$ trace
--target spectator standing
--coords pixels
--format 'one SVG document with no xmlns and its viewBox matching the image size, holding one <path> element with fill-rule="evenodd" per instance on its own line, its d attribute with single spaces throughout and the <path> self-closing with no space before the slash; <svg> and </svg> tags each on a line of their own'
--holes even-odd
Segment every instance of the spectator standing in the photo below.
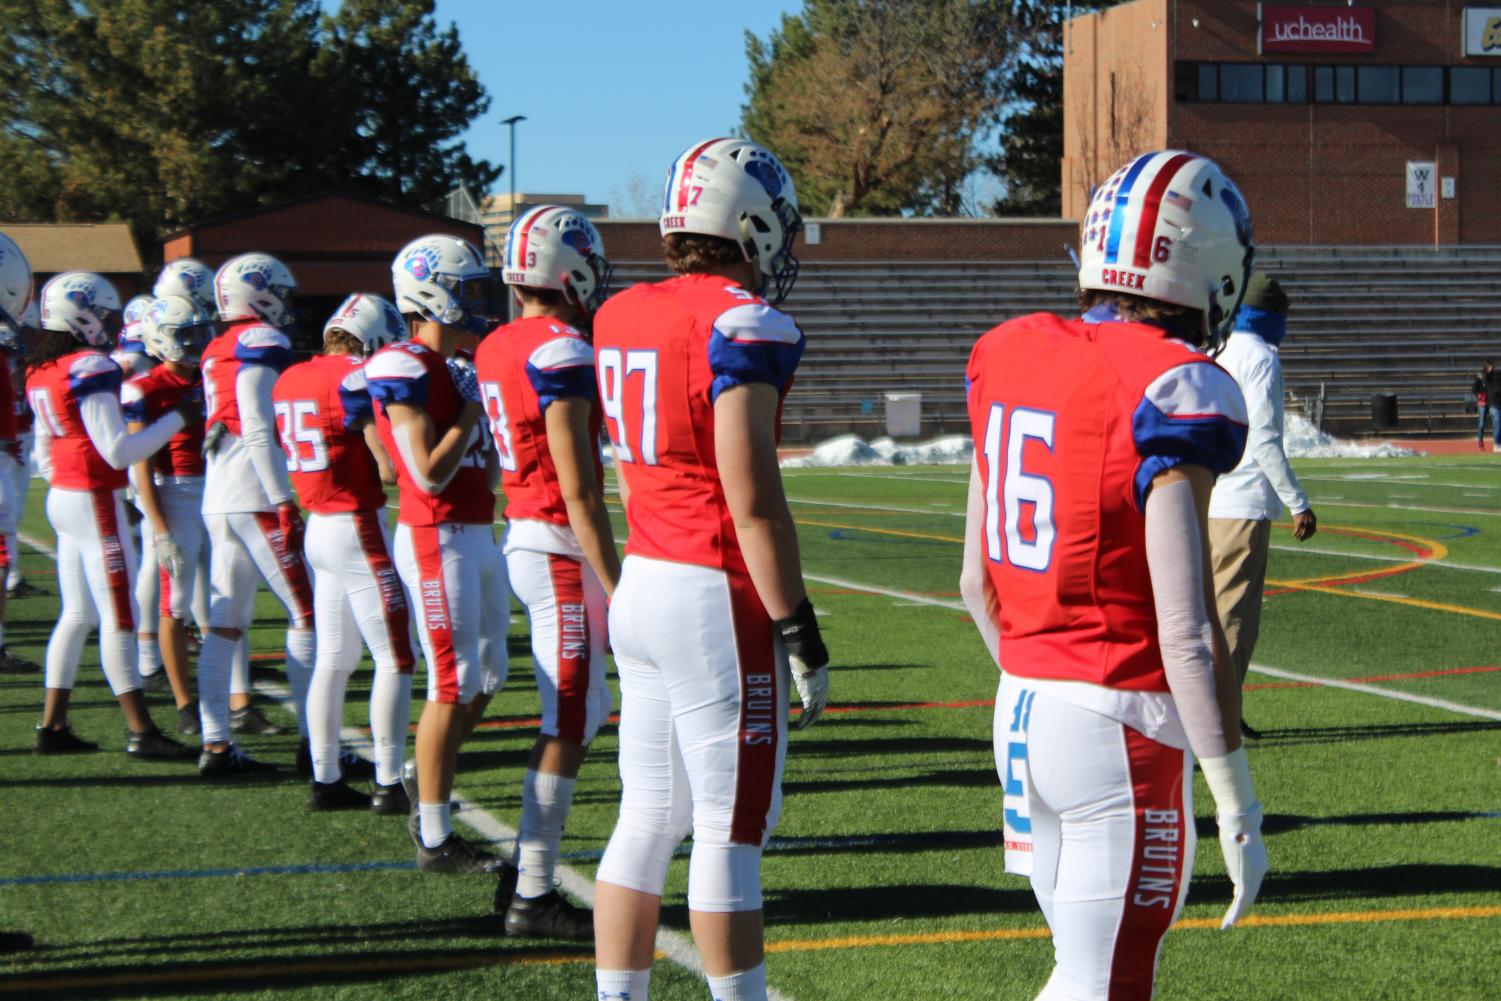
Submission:
<svg viewBox="0 0 1501 1001">
<path fill-rule="evenodd" d="M 1487 418 L 1489 414 L 1495 450 L 1501 451 L 1501 373 L 1497 372 L 1495 364 L 1488 361 L 1474 381 L 1472 389 L 1476 396 L 1478 416 L 1477 429 L 1477 445 L 1483 451 Z"/>
<path fill-rule="evenodd" d="M 1251 278 L 1232 333 L 1216 360 L 1236 379 L 1245 399 L 1248 418 L 1247 444 L 1240 463 L 1216 482 L 1210 500 L 1208 525 L 1217 609 L 1236 670 L 1243 685 L 1258 635 L 1272 522 L 1285 504 L 1293 516 L 1292 536 L 1302 542 L 1316 533 L 1316 516 L 1288 461 L 1283 447 L 1284 387 L 1278 348 L 1285 335 L 1289 300 L 1277 280 L 1259 272 Z M 1242 719 L 1242 735 L 1255 740 L 1260 735 Z"/>
</svg>

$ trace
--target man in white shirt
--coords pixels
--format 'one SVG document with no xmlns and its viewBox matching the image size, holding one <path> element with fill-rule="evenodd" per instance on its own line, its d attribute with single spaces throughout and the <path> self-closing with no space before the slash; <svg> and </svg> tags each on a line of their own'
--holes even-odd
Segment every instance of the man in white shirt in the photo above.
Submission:
<svg viewBox="0 0 1501 1001">
<path fill-rule="evenodd" d="M 1216 361 L 1232 375 L 1242 390 L 1248 414 L 1247 444 L 1240 464 L 1218 480 L 1211 494 L 1208 520 L 1217 607 L 1234 665 L 1243 684 L 1258 635 L 1272 521 L 1286 505 L 1293 516 L 1292 536 L 1301 542 L 1313 536 L 1317 528 L 1316 516 L 1288 461 L 1283 447 L 1284 387 L 1278 348 L 1285 334 L 1289 298 L 1275 279 L 1258 272 L 1251 278 L 1231 336 Z M 1242 735 L 1254 739 L 1260 735 L 1242 719 Z"/>
</svg>

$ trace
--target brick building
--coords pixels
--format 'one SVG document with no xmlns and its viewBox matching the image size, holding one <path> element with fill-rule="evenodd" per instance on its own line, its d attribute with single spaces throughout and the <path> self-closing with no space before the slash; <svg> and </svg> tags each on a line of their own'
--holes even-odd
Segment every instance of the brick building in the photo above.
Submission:
<svg viewBox="0 0 1501 1001">
<path fill-rule="evenodd" d="M 1063 216 L 1080 218 L 1092 187 L 1133 154 L 1151 149 L 1182 148 L 1209 155 L 1220 162 L 1248 197 L 1259 244 L 1501 244 L 1501 6 L 1466 5 L 1458 0 L 1356 0 L 1352 3 L 1263 4 L 1247 0 L 1136 0 L 1109 10 L 1073 18 L 1065 30 Z"/>
<path fill-rule="evenodd" d="M 0 230 L 15 240 L 30 263 L 37 291 L 55 274 L 68 271 L 91 271 L 102 275 L 113 284 L 123 301 L 146 290 L 142 261 L 128 225 L 123 223 L 16 223 L 0 222 Z"/>
</svg>

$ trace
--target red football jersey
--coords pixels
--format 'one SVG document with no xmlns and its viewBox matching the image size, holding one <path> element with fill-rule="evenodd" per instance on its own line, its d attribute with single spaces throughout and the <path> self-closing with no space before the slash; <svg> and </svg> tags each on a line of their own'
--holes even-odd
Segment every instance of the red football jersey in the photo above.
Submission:
<svg viewBox="0 0 1501 1001">
<path fill-rule="evenodd" d="M 176 407 L 184 398 L 201 397 L 202 385 L 198 378 L 184 379 L 162 364 L 125 382 L 121 390 L 121 399 L 125 420 L 148 425 Z M 153 456 L 149 464 L 156 476 L 203 476 L 205 469 L 203 454 L 204 425 L 195 422 L 172 437 L 166 446 Z"/>
<path fill-rule="evenodd" d="M 292 366 L 279 377 L 272 394 L 280 441 L 288 457 L 288 469 L 302 506 L 314 513 L 332 513 L 383 508 L 385 499 L 377 465 L 364 440 L 362 424 L 374 415 L 361 358 L 348 355 L 321 355 Z"/>
<path fill-rule="evenodd" d="M 569 523 L 547 437 L 545 415 L 547 407 L 562 396 L 597 402 L 593 347 L 577 330 L 560 321 L 542 317 L 521 319 L 496 329 L 482 343 L 476 355 L 476 366 L 490 427 L 495 440 L 503 476 L 507 520 L 532 519 L 567 528 Z M 597 405 L 591 408 L 590 440 L 597 442 L 603 417 Z M 596 452 L 596 481 L 603 483 L 603 469 Z"/>
<path fill-rule="evenodd" d="M 806 343 L 793 319 L 726 278 L 701 274 L 638 285 L 610 299 L 596 315 L 594 344 L 601 405 L 616 459 L 629 491 L 627 553 L 745 573 L 745 564 L 722 489 L 715 460 L 714 401 L 723 389 L 751 382 L 767 383 L 786 394 Z"/>
<path fill-rule="evenodd" d="M 1245 406 L 1234 380 L 1203 353 L 1151 326 L 1116 322 L 1096 323 L 1039 314 L 1014 319 L 980 337 L 967 366 L 968 407 L 985 496 L 983 534 L 987 571 L 999 602 L 1002 668 L 1020 677 L 1086 682 L 1116 689 L 1166 692 L 1145 543 L 1144 502 L 1154 476 L 1181 463 L 1200 465 L 1218 475 L 1236 466 L 1245 443 Z"/>
<path fill-rule="evenodd" d="M 402 449 L 394 439 L 385 408 L 391 404 L 407 404 L 426 411 L 433 423 L 438 438 L 457 423 L 464 405 L 443 356 L 417 341 L 408 341 L 390 345 L 375 354 L 364 367 L 371 397 L 374 402 L 378 433 L 396 468 L 400 500 L 398 521 L 409 526 L 431 526 L 445 523 L 488 524 L 494 521 L 495 496 L 489 485 L 485 468 L 488 436 L 479 425 L 474 429 L 464 459 L 448 484 L 436 495 L 425 492 L 411 475 Z"/>
<path fill-rule="evenodd" d="M 7 363 L 7 370 L 0 374 L 0 441 L 8 441 L 17 439 L 19 431 L 18 417 L 20 409 L 17 392 Z"/>
<path fill-rule="evenodd" d="M 49 361 L 32 370 L 27 378 L 27 395 L 31 406 L 50 438 L 51 486 L 78 490 L 123 489 L 127 482 L 127 472 L 110 467 L 89 438 L 81 413 L 81 402 L 91 395 L 104 392 L 117 401 L 124 375 L 116 363 L 98 351 L 85 349 Z"/>
<path fill-rule="evenodd" d="M 202 356 L 201 369 L 205 400 L 206 424 L 223 423 L 230 434 L 238 436 L 242 433 L 240 412 L 236 394 L 237 381 L 240 368 L 247 364 L 267 365 L 278 372 L 285 370 L 292 361 L 290 342 L 285 333 L 258 320 L 247 320 L 234 323 L 208 345 Z"/>
</svg>

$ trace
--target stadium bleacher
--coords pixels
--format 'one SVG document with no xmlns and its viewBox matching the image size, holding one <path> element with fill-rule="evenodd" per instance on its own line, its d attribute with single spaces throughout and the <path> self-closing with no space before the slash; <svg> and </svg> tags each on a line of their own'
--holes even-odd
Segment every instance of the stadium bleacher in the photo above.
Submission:
<svg viewBox="0 0 1501 1001">
<path fill-rule="evenodd" d="M 1423 247 L 1356 247 L 1288 246 L 1260 249 L 1259 265 L 1280 278 L 1294 301 L 1289 337 L 1282 350 L 1290 405 L 1315 418 L 1321 394 L 1325 429 L 1340 436 L 1372 433 L 1371 398 L 1380 392 L 1397 395 L 1398 423 L 1395 435 L 1460 434 L 1474 429 L 1474 404 L 1467 387 L 1484 360 L 1501 353 L 1501 246 Z M 786 441 L 811 442 L 852 431 L 868 438 L 884 433 L 884 393 L 896 391 L 923 393 L 923 435 L 965 431 L 962 368 L 975 337 L 1003 319 L 1036 311 L 1069 312 L 1075 305 L 1074 269 L 1061 254 L 1057 261 L 805 262 L 790 306 L 808 335 L 808 350 L 785 414 Z M 665 268 L 654 262 L 618 262 L 614 287 L 665 277 Z"/>
</svg>

